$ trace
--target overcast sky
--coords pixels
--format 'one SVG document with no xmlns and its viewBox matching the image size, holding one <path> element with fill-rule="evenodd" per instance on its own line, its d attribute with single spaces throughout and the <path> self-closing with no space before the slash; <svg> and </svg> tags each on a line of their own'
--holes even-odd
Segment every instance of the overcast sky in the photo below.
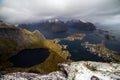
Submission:
<svg viewBox="0 0 120 80">
<path fill-rule="evenodd" d="M 103 24 L 112 24 L 110 25 L 116 24 L 120 24 L 120 0 L 0 0 L 0 18 L 4 20 L 6 22 L 13 23 L 17 24 L 18 23 L 30 22 L 39 21 L 39 20 L 52 18 L 61 17 L 77 19 L 81 19 L 86 21 L 95 22 Z"/>
</svg>

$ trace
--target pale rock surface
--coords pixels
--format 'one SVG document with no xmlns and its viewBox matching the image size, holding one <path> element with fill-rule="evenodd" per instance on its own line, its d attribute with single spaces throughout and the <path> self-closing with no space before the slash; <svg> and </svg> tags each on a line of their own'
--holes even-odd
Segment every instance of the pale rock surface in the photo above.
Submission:
<svg viewBox="0 0 120 80">
<path fill-rule="evenodd" d="M 0 78 L 0 80 L 120 80 L 120 64 L 114 63 L 106 63 L 100 62 L 84 61 L 80 61 L 80 62 L 64 63 L 57 65 L 60 67 L 61 71 L 54 72 L 44 75 L 37 74 L 33 73 L 28 73 L 22 72 L 12 73 L 4 75 Z"/>
<path fill-rule="evenodd" d="M 73 62 L 69 65 L 65 64 L 61 64 L 64 66 L 64 71 L 65 69 L 68 74 L 68 76 L 67 80 L 120 80 L 120 64 L 110 63 L 95 62 L 87 61 L 82 61 L 80 62 Z"/>
<path fill-rule="evenodd" d="M 33 73 L 28 73 L 22 72 L 12 73 L 4 75 L 0 78 L 0 80 L 66 80 L 65 76 L 66 77 L 64 74 L 65 73 L 60 72 L 56 71 L 58 72 L 53 72 L 46 75 L 42 75 Z"/>
</svg>

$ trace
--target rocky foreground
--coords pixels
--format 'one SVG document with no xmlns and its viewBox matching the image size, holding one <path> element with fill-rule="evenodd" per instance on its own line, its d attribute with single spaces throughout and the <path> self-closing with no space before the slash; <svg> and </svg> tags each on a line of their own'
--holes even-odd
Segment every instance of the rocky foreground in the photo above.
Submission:
<svg viewBox="0 0 120 80">
<path fill-rule="evenodd" d="M 97 62 L 85 61 L 81 61 L 79 62 L 73 62 L 68 64 L 68 63 L 59 64 L 59 66 L 61 70 L 62 71 L 53 72 L 46 75 L 42 75 L 33 73 L 28 73 L 22 72 L 12 73 L 1 76 L 0 80 L 120 80 L 120 64 L 112 63 L 107 63 Z"/>
</svg>

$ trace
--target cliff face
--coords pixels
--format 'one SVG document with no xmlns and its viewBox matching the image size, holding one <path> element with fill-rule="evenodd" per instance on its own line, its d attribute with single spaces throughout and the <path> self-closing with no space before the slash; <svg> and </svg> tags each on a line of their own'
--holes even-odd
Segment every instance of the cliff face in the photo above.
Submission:
<svg viewBox="0 0 120 80">
<path fill-rule="evenodd" d="M 73 62 L 69 64 L 65 63 L 61 64 L 59 64 L 60 68 L 63 72 L 59 71 L 50 73 L 45 75 L 36 74 L 32 73 L 20 73 L 22 72 L 7 74 L 2 76 L 1 79 L 2 80 L 8 80 L 12 79 L 12 80 L 16 79 L 27 80 L 31 79 L 32 80 L 119 80 L 120 78 L 120 64 L 110 63 L 93 62 L 90 61 L 82 61 L 78 62 Z"/>
</svg>

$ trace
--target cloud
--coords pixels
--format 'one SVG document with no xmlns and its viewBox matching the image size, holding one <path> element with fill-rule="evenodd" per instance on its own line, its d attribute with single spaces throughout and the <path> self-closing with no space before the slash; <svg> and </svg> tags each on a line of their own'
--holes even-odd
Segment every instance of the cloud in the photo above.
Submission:
<svg viewBox="0 0 120 80">
<path fill-rule="evenodd" d="M 118 0 L 1 0 L 0 3 L 0 18 L 4 20 L 5 22 L 12 23 L 17 23 L 34 22 L 39 21 L 45 19 L 53 18 L 57 17 L 74 18 L 81 19 L 92 22 L 97 22 L 107 24 L 109 24 L 109 21 L 112 25 L 113 24 L 117 23 L 116 24 L 120 23 L 117 21 L 120 20 L 120 18 L 116 18 L 120 15 L 120 1 Z"/>
</svg>

